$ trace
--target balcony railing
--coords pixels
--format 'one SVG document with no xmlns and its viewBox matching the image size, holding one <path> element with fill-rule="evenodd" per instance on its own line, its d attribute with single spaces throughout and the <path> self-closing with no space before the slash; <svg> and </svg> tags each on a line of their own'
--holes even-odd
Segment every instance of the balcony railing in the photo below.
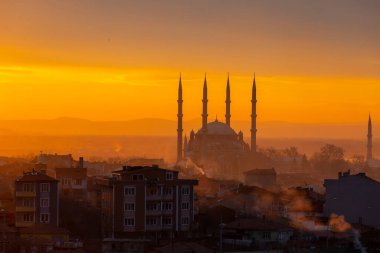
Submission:
<svg viewBox="0 0 380 253">
<path fill-rule="evenodd" d="M 16 206 L 16 212 L 33 212 L 35 211 L 35 207 L 31 206 Z"/>
<path fill-rule="evenodd" d="M 34 225 L 34 223 L 32 222 L 22 222 L 16 221 L 15 224 L 16 227 L 30 227 Z"/>
<path fill-rule="evenodd" d="M 162 210 L 160 209 L 156 209 L 158 210 L 146 210 L 146 214 L 149 215 L 161 215 L 162 214 Z"/>
<path fill-rule="evenodd" d="M 146 196 L 146 200 L 159 200 L 163 199 L 163 195 L 161 194 L 156 194 L 152 195 L 148 195 Z"/>
<path fill-rule="evenodd" d="M 16 191 L 16 197 L 34 197 L 36 196 L 36 192 L 26 191 Z"/>
</svg>

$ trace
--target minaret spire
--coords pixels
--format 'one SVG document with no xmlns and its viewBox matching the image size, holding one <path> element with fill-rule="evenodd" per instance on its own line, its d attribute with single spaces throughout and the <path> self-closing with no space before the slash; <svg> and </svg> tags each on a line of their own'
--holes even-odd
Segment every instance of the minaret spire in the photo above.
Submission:
<svg viewBox="0 0 380 253">
<path fill-rule="evenodd" d="M 202 120 L 202 129 L 203 131 L 207 131 L 207 116 L 208 118 L 207 105 L 208 101 L 207 96 L 207 85 L 206 72 L 205 74 L 203 90 L 203 97 L 202 101 L 203 103 Z"/>
<path fill-rule="evenodd" d="M 367 161 L 374 159 L 372 157 L 372 123 L 371 116 L 369 113 L 368 125 L 367 142 Z"/>
<path fill-rule="evenodd" d="M 256 88 L 255 73 L 254 76 L 252 90 L 252 98 L 251 102 L 252 106 L 251 123 L 251 150 L 252 154 L 256 154 L 256 132 L 257 134 L 256 121 L 257 116 L 256 109 L 257 100 L 256 97 Z"/>
<path fill-rule="evenodd" d="M 182 138 L 183 130 L 182 121 L 183 117 L 182 108 L 183 101 L 182 96 L 182 89 L 181 72 L 180 75 L 179 79 L 178 96 L 178 101 L 177 99 L 178 107 L 178 112 L 177 117 L 178 121 L 177 136 L 177 162 L 179 162 L 181 161 L 183 157 Z"/>
<path fill-rule="evenodd" d="M 229 76 L 229 72 L 228 75 L 227 81 L 226 94 L 226 102 L 225 100 L 226 106 L 226 116 L 225 114 L 226 120 L 226 125 L 230 126 L 231 113 L 230 112 L 230 106 L 231 102 L 230 97 L 230 87 Z"/>
</svg>

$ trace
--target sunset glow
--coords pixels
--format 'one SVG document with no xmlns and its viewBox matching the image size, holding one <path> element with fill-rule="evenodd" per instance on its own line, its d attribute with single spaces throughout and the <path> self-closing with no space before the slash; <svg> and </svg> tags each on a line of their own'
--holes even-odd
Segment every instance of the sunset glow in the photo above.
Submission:
<svg viewBox="0 0 380 253">
<path fill-rule="evenodd" d="M 172 1 L 164 1 L 159 4 L 154 1 L 137 2 L 111 1 L 2 1 L 0 5 L 2 29 L 0 47 L 0 86 L 1 102 L 0 119 L 20 119 L 43 118 L 50 119 L 65 116 L 104 121 L 109 120 L 127 120 L 141 118 L 161 118 L 174 120 L 176 116 L 176 96 L 179 73 L 183 75 L 185 119 L 200 118 L 202 84 L 205 71 L 208 77 L 210 117 L 224 118 L 225 85 L 228 71 L 231 77 L 232 120 L 249 120 L 250 91 L 253 75 L 256 71 L 259 98 L 258 121 L 280 121 L 316 123 L 364 122 L 369 111 L 375 113 L 380 111 L 378 96 L 380 92 L 379 31 L 380 18 L 375 12 L 375 1 L 359 5 L 354 1 L 343 6 L 338 3 L 314 2 L 308 6 L 299 1 L 290 1 L 286 4 L 271 5 L 270 1 L 220 1 L 193 2 L 182 5 Z M 355 8 L 357 15 L 346 16 L 344 12 Z M 320 17 L 311 15 L 313 8 L 318 8 Z M 358 14 L 366 12 L 365 18 Z"/>
</svg>

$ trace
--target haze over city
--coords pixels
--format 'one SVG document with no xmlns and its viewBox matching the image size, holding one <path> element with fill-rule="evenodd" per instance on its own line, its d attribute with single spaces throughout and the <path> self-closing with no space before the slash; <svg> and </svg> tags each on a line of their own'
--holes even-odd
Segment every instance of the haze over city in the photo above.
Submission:
<svg viewBox="0 0 380 253">
<path fill-rule="evenodd" d="M 252 253 L 379 253 L 380 243 L 380 108 L 380 2 L 376 0 L 197 0 L 189 1 L 167 0 L 0 0 L 0 253 L 175 253 L 247 252 Z"/>
</svg>

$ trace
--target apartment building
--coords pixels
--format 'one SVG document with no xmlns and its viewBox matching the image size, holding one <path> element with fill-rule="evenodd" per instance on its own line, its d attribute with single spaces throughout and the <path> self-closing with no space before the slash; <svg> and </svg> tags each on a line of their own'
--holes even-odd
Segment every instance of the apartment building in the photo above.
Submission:
<svg viewBox="0 0 380 253">
<path fill-rule="evenodd" d="M 60 193 L 63 197 L 67 197 L 72 199 L 84 201 L 87 199 L 87 169 L 84 165 L 84 161 L 83 157 L 80 157 L 78 167 L 66 167 L 62 168 L 62 167 L 55 168 L 55 177 L 59 182 L 59 187 Z"/>
<path fill-rule="evenodd" d="M 112 178 L 103 178 L 97 182 L 102 185 L 101 197 L 102 199 L 102 212 L 104 220 L 104 236 L 113 238 L 136 237 L 154 235 L 155 238 L 168 237 L 174 234 L 185 234 L 192 229 L 194 221 L 194 186 L 198 184 L 198 180 L 184 179 L 179 179 L 177 171 L 162 169 L 157 166 L 125 166 L 120 170 L 114 171 Z"/>
<path fill-rule="evenodd" d="M 36 169 L 28 172 L 24 172 L 23 175 L 16 179 L 15 184 L 15 223 L 16 227 L 30 227 L 35 225 L 44 224 L 58 226 L 59 222 L 59 214 L 58 181 L 55 179 L 47 175 L 45 170 L 37 171 Z"/>
</svg>

